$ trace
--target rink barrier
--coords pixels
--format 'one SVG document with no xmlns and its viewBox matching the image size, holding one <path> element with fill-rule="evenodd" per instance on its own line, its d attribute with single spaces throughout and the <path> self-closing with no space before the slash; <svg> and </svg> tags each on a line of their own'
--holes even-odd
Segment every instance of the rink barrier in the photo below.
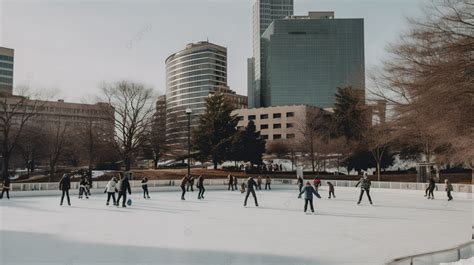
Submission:
<svg viewBox="0 0 474 265">
<path fill-rule="evenodd" d="M 24 196 L 45 195 L 52 195 L 51 192 L 45 192 L 48 191 L 59 191 L 59 183 L 43 182 L 45 183 L 11 183 L 11 192 L 25 192 Z M 399 190 L 424 190 L 428 187 L 427 183 L 386 182 L 372 181 L 372 188 Z M 171 191 L 180 190 L 179 186 L 182 180 L 148 180 L 148 186 L 150 191 Z M 207 189 L 215 190 L 227 188 L 228 184 L 228 179 L 207 179 L 203 182 Z M 297 183 L 296 179 L 272 179 L 272 184 L 276 189 L 283 188 L 283 186 L 295 186 Z M 322 180 L 321 182 L 322 186 L 327 186 L 326 181 L 331 181 L 335 187 L 354 187 L 358 181 L 338 180 Z M 472 193 L 474 185 L 468 184 L 453 184 L 453 192 Z M 108 182 L 109 181 L 93 181 L 91 189 L 93 193 L 98 193 L 103 192 Z M 130 183 L 133 191 L 141 190 L 141 180 L 132 180 Z M 79 189 L 79 182 L 71 182 L 71 190 L 72 192 Z M 444 191 L 445 186 L 442 182 L 437 184 L 438 191 Z M 238 178 L 238 189 L 240 189 L 240 184 L 247 179 L 245 178 Z M 263 185 L 265 184 L 265 180 L 263 180 Z M 195 184 L 198 182 L 195 179 Z"/>
<path fill-rule="evenodd" d="M 430 265 L 435 264 L 456 262 L 464 259 L 468 259 L 474 257 L 474 240 L 469 242 L 449 249 L 421 254 L 398 258 L 385 264 L 389 265 Z"/>
</svg>

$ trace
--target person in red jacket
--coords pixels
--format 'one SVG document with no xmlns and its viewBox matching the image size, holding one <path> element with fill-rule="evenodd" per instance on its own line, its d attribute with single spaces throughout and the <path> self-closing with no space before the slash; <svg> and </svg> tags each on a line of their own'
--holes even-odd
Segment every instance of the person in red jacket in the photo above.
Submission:
<svg viewBox="0 0 474 265">
<path fill-rule="evenodd" d="M 315 190 L 316 190 L 317 193 L 318 191 L 319 186 L 321 186 L 321 180 L 317 177 L 316 177 L 313 182 Z"/>
</svg>

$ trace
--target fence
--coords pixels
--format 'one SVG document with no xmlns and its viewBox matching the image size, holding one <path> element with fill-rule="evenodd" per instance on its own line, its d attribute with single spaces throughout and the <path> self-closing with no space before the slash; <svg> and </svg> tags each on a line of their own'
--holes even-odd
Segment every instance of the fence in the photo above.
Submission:
<svg viewBox="0 0 474 265">
<path fill-rule="evenodd" d="M 59 183 L 11 183 L 11 192 L 29 191 L 27 195 L 33 195 L 38 191 L 37 195 L 41 195 L 39 191 L 50 191 L 59 190 Z M 372 181 L 372 188 L 406 190 L 424 190 L 428 187 L 427 183 L 388 182 L 382 182 Z M 176 190 L 180 184 L 181 180 L 148 180 L 148 186 L 151 191 L 164 190 Z M 453 184 L 453 192 L 472 193 L 474 185 L 468 184 Z M 335 187 L 354 187 L 358 181 L 339 180 L 330 180 Z M 204 183 L 207 186 L 215 186 L 217 187 L 227 185 L 228 181 L 227 179 L 206 179 Z M 296 185 L 296 179 L 272 179 L 272 185 L 283 186 Z M 94 181 L 91 188 L 96 190 L 103 191 L 107 185 L 107 181 Z M 131 187 L 134 188 L 141 188 L 141 181 L 130 181 Z M 71 182 L 71 190 L 78 190 L 79 186 L 79 182 Z M 439 190 L 444 190 L 444 184 L 437 184 Z M 321 182 L 323 186 L 326 186 L 326 180 Z M 240 178 L 238 182 L 240 183 L 246 179 Z"/>
<path fill-rule="evenodd" d="M 460 261 L 462 259 L 468 259 L 473 257 L 474 251 L 474 240 L 469 242 L 461 245 L 450 249 L 439 251 L 399 258 L 387 263 L 387 265 L 428 265 L 444 263 Z"/>
</svg>

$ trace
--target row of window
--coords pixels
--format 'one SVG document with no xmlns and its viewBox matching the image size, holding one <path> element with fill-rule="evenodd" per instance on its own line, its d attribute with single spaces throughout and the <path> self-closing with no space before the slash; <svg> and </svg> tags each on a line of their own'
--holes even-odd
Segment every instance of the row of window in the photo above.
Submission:
<svg viewBox="0 0 474 265">
<path fill-rule="evenodd" d="M 261 124 L 260 127 L 261 130 L 266 129 L 270 128 L 268 124 Z M 281 129 L 282 127 L 282 125 L 280 124 L 273 124 L 273 129 Z M 286 126 L 286 128 L 292 128 L 295 126 L 291 123 L 287 123 Z"/>
<path fill-rule="evenodd" d="M 225 82 L 226 80 L 226 78 L 225 78 L 210 74 L 206 74 L 208 75 L 196 76 L 190 77 L 170 82 L 169 85 L 170 87 L 181 83 L 185 83 L 195 81 L 199 81 L 208 79 Z"/>
<path fill-rule="evenodd" d="M 226 71 L 226 67 L 211 62 L 205 61 L 206 62 L 198 63 L 192 63 L 190 66 L 171 71 L 167 71 L 167 76 L 173 76 L 178 73 L 188 72 L 190 71 L 202 69 L 208 69 L 210 68 L 219 70 L 224 72 Z"/>
<path fill-rule="evenodd" d="M 0 75 L 13 76 L 13 72 L 11 71 L 4 70 L 0 70 Z"/>
<path fill-rule="evenodd" d="M 204 86 L 202 85 L 221 86 L 226 84 L 222 82 L 213 81 L 208 79 L 209 80 L 206 80 L 195 82 L 183 84 L 180 84 L 175 86 L 171 86 L 169 87 L 172 92 L 173 90 L 173 93 L 180 93 L 182 92 L 178 92 L 178 90 L 186 88 Z"/>
<path fill-rule="evenodd" d="M 8 84 L 12 84 L 13 83 L 13 79 L 11 78 L 0 77 L 0 82 Z"/>
<path fill-rule="evenodd" d="M 0 60 L 7 61 L 9 61 L 13 62 L 13 58 L 12 56 L 0 55 Z"/>
<path fill-rule="evenodd" d="M 273 136 L 273 140 L 281 139 L 285 139 L 285 138 L 283 138 L 281 134 L 274 134 Z M 295 138 L 295 134 L 288 134 L 286 135 L 286 139 L 294 139 Z M 267 135 L 263 135 L 262 133 L 262 138 L 267 140 L 270 137 Z"/>
<path fill-rule="evenodd" d="M 278 119 L 282 117 L 282 114 L 280 113 L 273 113 L 273 119 Z M 265 120 L 269 118 L 269 114 L 261 114 L 260 116 L 260 120 Z M 286 112 L 286 116 L 287 118 L 294 117 L 294 112 Z M 256 115 L 248 115 L 248 120 L 256 120 Z M 239 116 L 239 120 L 243 120 L 244 118 L 243 116 Z"/>
<path fill-rule="evenodd" d="M 219 60 L 226 61 L 226 57 L 210 52 L 203 52 L 205 53 L 201 53 L 183 57 L 181 57 L 171 61 L 172 62 L 168 62 L 169 70 L 173 70 L 175 67 L 179 67 L 183 65 L 180 65 L 181 62 L 185 62 L 196 59 L 205 58 L 214 58 Z"/>
<path fill-rule="evenodd" d="M 0 68 L 13 69 L 13 64 L 0 62 Z"/>
<path fill-rule="evenodd" d="M 226 77 L 226 76 L 225 72 L 218 71 L 213 69 L 207 69 L 203 70 L 197 70 L 180 74 L 173 76 L 169 77 L 168 82 L 175 81 L 179 81 L 178 79 L 184 78 L 187 77 L 201 75 L 208 74 L 212 74 L 218 76 Z"/>
</svg>

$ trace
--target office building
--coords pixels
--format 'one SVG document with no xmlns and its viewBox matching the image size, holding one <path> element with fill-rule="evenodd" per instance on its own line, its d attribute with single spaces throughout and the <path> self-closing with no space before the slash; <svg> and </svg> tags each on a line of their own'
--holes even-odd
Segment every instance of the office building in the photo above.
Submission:
<svg viewBox="0 0 474 265">
<path fill-rule="evenodd" d="M 13 87 L 13 82 L 14 60 L 14 51 L 15 50 L 3 47 L 0 47 L 0 94 L 5 96 L 12 95 Z"/>
</svg>

